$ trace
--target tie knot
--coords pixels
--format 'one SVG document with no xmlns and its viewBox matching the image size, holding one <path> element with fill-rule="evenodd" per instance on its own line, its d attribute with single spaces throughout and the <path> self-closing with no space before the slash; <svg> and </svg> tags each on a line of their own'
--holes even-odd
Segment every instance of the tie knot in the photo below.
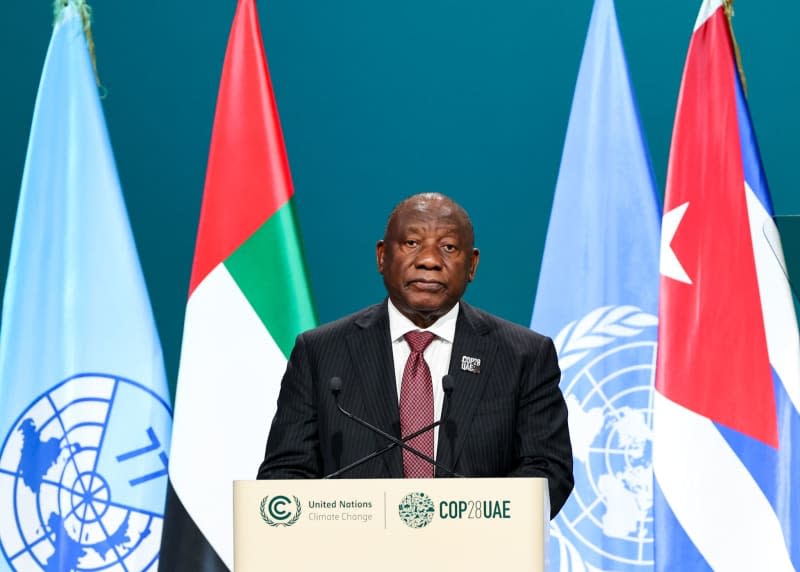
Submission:
<svg viewBox="0 0 800 572">
<path fill-rule="evenodd" d="M 423 352 L 436 336 L 432 332 L 416 331 L 405 333 L 404 337 L 413 352 Z"/>
</svg>

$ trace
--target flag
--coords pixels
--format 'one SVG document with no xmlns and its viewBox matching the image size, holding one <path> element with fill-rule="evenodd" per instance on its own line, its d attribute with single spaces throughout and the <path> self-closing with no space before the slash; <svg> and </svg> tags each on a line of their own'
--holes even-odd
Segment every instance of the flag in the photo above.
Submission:
<svg viewBox="0 0 800 572">
<path fill-rule="evenodd" d="M 160 344 L 129 224 L 84 33 L 88 12 L 83 0 L 60 1 L 36 100 L 15 225 L 0 330 L 0 517 L 1 570 L 155 570 L 158 560 L 166 485 L 171 413 Z"/>
<path fill-rule="evenodd" d="M 567 403 L 574 460 L 575 490 L 551 526 L 551 571 L 650 571 L 653 566 L 651 404 L 656 347 L 659 215 L 655 186 L 622 45 L 613 0 L 595 0 L 577 80 L 545 244 L 531 327 L 554 337 L 562 374 L 561 387 Z"/>
<path fill-rule="evenodd" d="M 254 478 L 264 454 L 267 434 L 275 408 L 280 381 L 296 336 L 316 323 L 294 207 L 292 183 L 262 43 L 255 0 L 240 0 L 235 14 L 222 73 L 186 313 L 177 389 L 170 478 L 173 493 L 169 494 L 163 544 L 162 566 L 166 571 L 233 568 L 232 480 Z"/>
<path fill-rule="evenodd" d="M 691 37 L 677 107 L 667 179 L 661 252 L 661 294 L 654 425 L 655 512 L 657 570 L 800 570 L 800 494 L 797 484 L 800 474 L 800 348 L 796 319 L 779 246 L 765 239 L 775 234 L 771 202 L 739 73 L 729 21 L 722 0 L 706 0 L 702 5 Z"/>
</svg>

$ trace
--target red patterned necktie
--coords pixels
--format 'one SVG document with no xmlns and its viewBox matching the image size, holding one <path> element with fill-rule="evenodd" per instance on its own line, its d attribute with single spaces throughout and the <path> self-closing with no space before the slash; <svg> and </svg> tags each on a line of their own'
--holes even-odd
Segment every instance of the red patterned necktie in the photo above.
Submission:
<svg viewBox="0 0 800 572">
<path fill-rule="evenodd" d="M 400 398 L 400 415 L 401 435 L 405 436 L 433 423 L 434 412 L 432 379 L 430 369 L 423 356 L 423 352 L 436 336 L 430 332 L 415 331 L 407 333 L 404 337 L 411 349 L 411 353 L 406 363 L 402 379 Z M 404 478 L 433 478 L 435 469 L 429 462 L 404 449 L 403 456 Z M 412 447 L 432 458 L 434 454 L 433 447 L 434 440 L 433 431 L 428 431 L 406 442 Z"/>
</svg>

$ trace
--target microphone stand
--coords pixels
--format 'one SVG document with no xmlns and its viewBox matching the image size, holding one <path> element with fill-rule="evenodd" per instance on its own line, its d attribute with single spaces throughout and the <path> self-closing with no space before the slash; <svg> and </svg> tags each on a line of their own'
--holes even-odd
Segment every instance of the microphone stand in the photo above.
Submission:
<svg viewBox="0 0 800 572">
<path fill-rule="evenodd" d="M 455 477 L 464 477 L 441 464 L 405 442 L 440 425 L 444 418 L 405 437 L 401 440 L 345 410 L 341 405 L 339 399 L 342 383 L 341 377 L 332 377 L 329 382 L 331 391 L 334 397 L 337 408 L 344 415 L 359 424 L 382 436 L 391 443 L 379 451 L 375 451 L 366 457 L 359 460 L 324 477 L 325 479 L 334 477 L 356 466 L 388 451 L 396 446 L 400 447 L 425 460 L 436 468 L 444 471 Z M 445 391 L 449 397 L 453 388 L 451 375 L 446 375 L 443 379 L 443 386 Z"/>
<path fill-rule="evenodd" d="M 338 470 L 330 474 L 323 477 L 323 479 L 335 478 L 353 468 L 385 453 L 399 445 L 392 441 L 390 444 L 379 450 L 374 451 L 366 457 L 361 458 Z M 435 422 L 412 433 L 400 440 L 404 443 L 428 431 L 433 429 L 441 424 L 441 420 Z M 455 476 L 460 476 L 447 469 L 446 470 Z M 340 406 L 339 409 L 347 415 L 347 414 Z M 422 456 L 421 451 L 418 455 Z M 348 417 L 353 418 L 349 414 Z"/>
</svg>

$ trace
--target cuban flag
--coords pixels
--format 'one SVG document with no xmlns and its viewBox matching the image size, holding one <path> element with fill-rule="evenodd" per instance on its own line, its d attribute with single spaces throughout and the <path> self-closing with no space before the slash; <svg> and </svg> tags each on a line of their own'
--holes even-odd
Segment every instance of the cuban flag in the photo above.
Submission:
<svg viewBox="0 0 800 572">
<path fill-rule="evenodd" d="M 722 0 L 705 0 L 700 10 L 689 47 L 677 108 L 667 180 L 660 259 L 659 339 L 654 420 L 654 453 L 657 570 L 786 571 L 800 567 L 800 449 L 791 445 L 800 441 L 800 349 L 795 313 L 772 214 L 773 210 L 737 66 L 730 26 Z"/>
<path fill-rule="evenodd" d="M 567 403 L 574 460 L 575 489 L 551 527 L 551 570 L 561 572 L 648 572 L 653 569 L 652 402 L 656 352 L 660 213 L 652 171 L 626 63 L 613 0 L 595 0 L 578 74 L 548 228 L 531 327 L 554 338 L 562 372 L 561 387 Z"/>
</svg>

